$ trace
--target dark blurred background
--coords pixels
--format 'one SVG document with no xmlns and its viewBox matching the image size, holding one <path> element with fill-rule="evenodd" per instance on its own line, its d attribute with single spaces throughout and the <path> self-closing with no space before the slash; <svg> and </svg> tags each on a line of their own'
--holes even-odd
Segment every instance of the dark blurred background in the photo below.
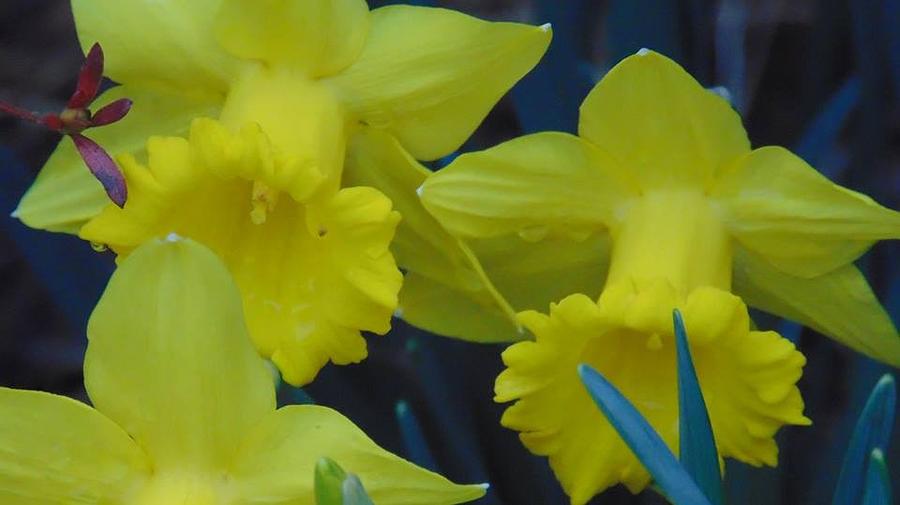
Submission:
<svg viewBox="0 0 900 505">
<path fill-rule="evenodd" d="M 643 47 L 653 48 L 679 61 L 706 86 L 723 86 L 744 118 L 754 146 L 776 144 L 788 146 L 830 177 L 895 209 L 900 207 L 900 0 L 448 0 L 407 2 L 448 7 L 485 18 L 554 24 L 554 42 L 543 62 L 496 109 L 462 151 L 484 148 L 526 132 L 575 129 L 578 106 L 590 88 L 613 63 Z M 316 402 L 338 408 L 387 448 L 463 482 L 491 482 L 491 492 L 479 503 L 516 505 L 568 503 L 543 458 L 530 456 L 513 433 L 498 426 L 502 407 L 491 401 L 493 380 L 501 368 L 499 346 L 467 344 L 425 334 L 398 322 L 390 336 L 370 338 L 371 357 L 359 366 L 325 368 L 319 379 L 304 391 L 282 388 L 282 402 Z M 30 230 L 8 215 L 58 140 L 57 136 L 12 119 L 0 119 L 0 385 L 45 390 L 85 399 L 81 375 L 85 322 L 112 269 L 112 259 L 74 238 Z M 795 324 L 759 315 L 756 322 L 796 341 L 810 360 L 800 384 L 814 426 L 780 432 L 781 464 L 777 469 L 756 469 L 729 462 L 726 477 L 730 504 L 813 504 L 828 503 L 853 424 L 871 387 L 887 369 Z M 81 59 L 68 2 L 61 0 L 1 0 L 0 5 L 0 98 L 40 111 L 59 111 L 72 91 Z M 900 317 L 900 257 L 897 242 L 877 245 L 860 263 L 896 322 Z M 609 504 L 663 503 L 651 491 L 635 498 L 617 487 L 594 501 Z M 900 468 L 896 442 L 887 459 Z"/>
</svg>

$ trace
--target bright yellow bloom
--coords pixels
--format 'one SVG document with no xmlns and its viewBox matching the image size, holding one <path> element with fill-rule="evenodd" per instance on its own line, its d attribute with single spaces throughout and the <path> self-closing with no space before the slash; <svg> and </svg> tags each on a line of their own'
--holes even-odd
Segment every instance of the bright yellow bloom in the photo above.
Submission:
<svg viewBox="0 0 900 505">
<path fill-rule="evenodd" d="M 900 337 L 853 261 L 877 239 L 900 237 L 900 215 L 859 194 L 835 185 L 788 151 L 774 146 L 752 150 L 739 118 L 726 101 L 703 88 L 675 63 L 651 51 L 642 51 L 618 64 L 592 91 L 581 107 L 580 137 L 551 132 L 527 136 L 479 153 L 466 154 L 426 181 L 421 189 L 424 204 L 449 231 L 463 239 L 499 239 L 517 234 L 531 240 L 609 237 L 608 272 L 593 282 L 605 286 L 598 301 L 576 293 L 551 306 L 549 316 L 528 310 L 518 315 L 535 340 L 512 345 L 503 355 L 507 368 L 496 381 L 496 401 L 517 401 L 505 413 L 502 424 L 522 432 L 521 439 L 533 452 L 547 456 L 574 504 L 581 504 L 606 487 L 621 481 L 635 492 L 647 484 L 649 477 L 597 410 L 577 379 L 576 364 L 589 363 L 616 384 L 635 404 L 673 449 L 677 450 L 677 406 L 672 308 L 682 309 L 698 374 L 707 402 L 720 454 L 754 464 L 777 464 L 777 448 L 772 437 L 781 424 L 808 424 L 797 385 L 805 360 L 792 344 L 775 333 L 752 331 L 745 303 L 805 324 L 875 358 L 900 366 Z M 556 261 L 552 251 L 542 258 L 549 263 Z"/>
<path fill-rule="evenodd" d="M 329 360 L 339 364 L 361 361 L 367 354 L 361 331 L 385 333 L 397 304 L 402 277 L 388 248 L 400 216 L 392 207 L 409 212 L 411 222 L 426 214 L 411 191 L 401 194 L 353 186 L 370 173 L 392 175 L 393 166 L 377 166 L 382 151 L 397 148 L 402 156 L 431 160 L 453 152 L 474 130 L 497 100 L 538 61 L 550 41 L 549 29 L 510 23 L 489 23 L 453 11 L 397 5 L 369 11 L 365 0 L 136 0 L 72 0 L 80 40 L 86 46 L 98 40 L 107 48 L 107 73 L 123 85 L 108 92 L 100 102 L 123 96 L 134 98 L 135 106 L 127 119 L 103 131 L 98 141 L 118 157 L 129 185 L 130 198 L 124 211 L 109 206 L 98 184 L 83 174 L 75 150 L 61 143 L 16 212 L 30 226 L 75 233 L 124 255 L 150 238 L 174 232 L 203 242 L 225 260 L 241 289 L 251 334 L 259 350 L 278 365 L 288 383 L 307 384 Z M 400 225 L 401 242 L 425 241 L 411 225 Z M 464 269 L 477 269 L 466 256 L 454 249 Z"/>
<path fill-rule="evenodd" d="M 274 386 L 269 368 L 253 349 L 242 316 L 240 295 L 223 263 L 207 249 L 189 240 L 164 241 L 152 240 L 121 262 L 88 325 L 89 344 L 84 366 L 85 384 L 96 410 L 71 399 L 40 392 L 0 389 L 0 502 L 9 505 L 56 504 L 137 505 L 214 505 L 314 503 L 313 470 L 320 457 L 330 457 L 360 477 L 376 504 L 454 504 L 473 500 L 485 494 L 482 486 L 459 486 L 381 449 L 345 417 L 328 408 L 316 406 L 289 406 L 276 410 Z"/>
<path fill-rule="evenodd" d="M 834 184 L 786 149 L 772 146 L 751 150 L 739 117 L 720 97 L 705 90 L 675 63 L 654 52 L 643 52 L 619 63 L 594 89 L 581 107 L 580 137 L 549 132 L 519 138 L 483 152 L 463 155 L 423 185 L 422 198 L 428 209 L 453 233 L 462 237 L 502 237 L 517 233 L 528 238 L 605 235 L 612 239 L 610 277 L 674 275 L 673 283 L 709 284 L 735 293 L 751 306 L 800 322 L 867 355 L 900 367 L 900 337 L 853 261 L 878 240 L 900 238 L 900 214 L 875 203 L 871 198 Z"/>
</svg>

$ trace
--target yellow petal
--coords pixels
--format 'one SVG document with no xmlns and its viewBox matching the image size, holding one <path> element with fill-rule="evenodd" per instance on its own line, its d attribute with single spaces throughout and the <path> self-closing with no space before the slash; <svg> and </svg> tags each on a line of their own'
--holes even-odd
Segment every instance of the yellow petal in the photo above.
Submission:
<svg viewBox="0 0 900 505">
<path fill-rule="evenodd" d="M 589 293 L 593 297 L 598 296 L 604 283 L 609 262 L 609 241 L 607 235 L 599 234 L 580 240 L 562 237 L 529 242 L 515 235 L 469 241 L 470 247 L 495 289 L 514 310 L 542 309 L 552 302 L 575 292 Z M 478 342 L 510 342 L 528 338 L 528 334 L 491 305 L 483 292 L 466 290 L 463 282 L 449 283 L 414 273 L 407 273 L 400 299 L 401 317 L 409 323 L 437 334 Z"/>
<path fill-rule="evenodd" d="M 35 182 L 25 195 L 14 214 L 30 227 L 76 234 L 83 224 L 99 213 L 110 202 L 100 184 L 91 174 L 69 138 L 64 138 L 44 166 Z M 212 102 L 188 99 L 177 95 L 154 92 L 143 88 L 120 86 L 105 92 L 96 102 L 98 107 L 124 97 L 131 98 L 134 102 L 132 109 L 123 120 L 104 127 L 89 130 L 87 135 L 97 142 L 114 157 L 128 152 L 143 158 L 147 137 L 157 134 L 176 135 L 186 133 L 193 117 L 215 115 L 218 106 Z"/>
<path fill-rule="evenodd" d="M 391 248 L 399 263 L 408 273 L 400 294 L 400 315 L 410 323 L 438 334 L 482 342 L 516 340 L 517 334 L 513 311 L 492 285 L 478 261 L 466 244 L 450 235 L 423 207 L 416 192 L 430 172 L 413 159 L 391 135 L 366 127 L 351 140 L 343 183 L 349 186 L 369 186 L 377 188 L 392 200 L 394 207 L 403 216 Z M 457 310 L 447 310 L 450 304 Z"/>
<path fill-rule="evenodd" d="M 305 71 L 311 78 L 334 74 L 351 64 L 361 52 L 367 36 L 369 11 L 365 0 L 224 0 L 216 22 L 216 28 L 219 41 L 232 54 L 242 59 L 259 60 L 272 64 L 284 64 Z"/>
<path fill-rule="evenodd" d="M 517 311 L 530 310 L 543 310 L 552 302 L 563 298 L 573 293 L 584 293 L 595 299 L 600 293 L 606 277 L 610 254 L 610 241 L 608 235 L 600 233 L 584 237 L 551 237 L 535 242 L 527 241 L 517 236 L 504 236 L 487 239 L 472 240 L 470 244 L 473 251 L 480 260 L 485 272 L 496 288 Z"/>
<path fill-rule="evenodd" d="M 402 278 L 388 249 L 399 217 L 384 194 L 368 187 L 348 188 L 321 195 L 305 203 L 293 199 L 280 178 L 292 170 L 258 128 L 246 128 L 234 135 L 211 120 L 200 120 L 193 127 L 190 141 L 177 138 L 154 138 L 148 143 L 149 168 L 128 157 L 121 160 L 132 193 L 124 210 L 111 205 L 81 230 L 82 238 L 107 245 L 123 256 L 142 242 L 174 232 L 202 243 L 224 260 L 240 289 L 250 334 L 259 351 L 278 365 L 286 381 L 297 385 L 309 382 L 329 360 L 340 365 L 360 361 L 366 357 L 366 344 L 360 331 L 388 332 Z M 303 183 L 304 172 L 287 180 Z"/>
<path fill-rule="evenodd" d="M 640 288 L 629 282 L 606 287 L 598 302 L 578 293 L 550 306 L 549 316 L 533 311 L 520 313 L 521 322 L 535 335 L 535 341 L 516 343 L 502 354 L 507 367 L 494 384 L 497 402 L 517 401 L 503 415 L 501 424 L 521 432 L 520 439 L 535 454 L 549 456 L 550 464 L 574 505 L 582 505 L 605 488 L 620 482 L 636 493 L 649 483 L 650 477 L 591 400 L 577 376 L 577 364 L 587 363 L 606 375 L 640 411 L 674 451 L 678 450 L 678 414 L 675 348 L 671 318 L 672 308 L 681 307 L 686 322 L 695 364 L 721 454 L 754 464 L 776 464 L 777 450 L 772 435 L 783 424 L 808 424 L 796 384 L 805 361 L 789 342 L 773 333 L 750 332 L 746 307 L 735 296 L 713 288 L 699 288 L 683 299 L 663 281 Z"/>
<path fill-rule="evenodd" d="M 505 312 L 493 306 L 490 299 L 486 299 L 483 291 L 470 291 L 456 285 L 443 283 L 431 278 L 414 273 L 407 273 L 401 290 L 397 316 L 412 325 L 436 334 L 468 341 L 482 343 L 511 342 L 523 339 L 526 334 L 518 328 L 517 324 L 509 318 Z"/>
<path fill-rule="evenodd" d="M 157 469 L 222 470 L 234 455 L 241 437 L 275 407 L 274 389 L 271 374 L 250 343 L 242 315 L 239 294 L 224 265 L 213 253 L 192 240 L 154 240 L 139 248 L 119 265 L 88 324 L 89 344 L 85 360 L 85 385 L 96 408 L 125 429 L 144 448 Z"/>
<path fill-rule="evenodd" d="M 590 93 L 581 106 L 579 134 L 606 151 L 641 182 L 642 189 L 664 186 L 687 185 L 706 188 L 723 165 L 750 150 L 750 145 L 739 117 L 724 99 L 705 89 L 675 62 L 653 51 L 643 50 L 625 59 L 613 68 Z"/>
<path fill-rule="evenodd" d="M 399 5 L 379 8 L 371 12 L 368 38 L 359 60 L 329 81 L 337 87 L 352 111 L 366 124 L 389 131 L 418 159 L 435 159 L 448 154 L 459 147 L 472 133 L 499 99 L 536 64 L 548 46 L 551 36 L 548 29 L 510 23 L 490 23 L 450 10 Z"/>
<path fill-rule="evenodd" d="M 527 238 L 532 235 L 541 236 L 547 233 L 580 235 L 586 231 L 603 229 L 612 219 L 617 205 L 634 193 L 628 180 L 624 180 L 618 166 L 608 155 L 576 137 L 564 133 L 547 132 L 521 137 L 484 151 L 465 154 L 427 180 L 421 190 L 421 198 L 426 208 L 452 233 L 465 237 L 488 237 L 511 233 L 520 233 Z"/>
<path fill-rule="evenodd" d="M 846 265 L 826 274 L 811 278 L 803 278 L 783 273 L 752 253 L 738 247 L 734 267 L 734 291 L 750 305 L 771 313 L 796 321 L 838 341 L 861 353 L 900 368 L 900 336 L 886 311 L 881 305 L 859 269 L 852 265 Z"/>
<path fill-rule="evenodd" d="M 216 42 L 213 29 L 213 20 L 222 0 L 132 0 L 125 2 L 118 0 L 72 0 L 72 8 L 80 41 L 85 53 L 96 41 L 102 45 L 105 53 L 105 75 L 122 84 L 135 85 L 190 96 L 222 96 L 227 89 L 228 78 L 235 72 L 235 61 Z"/>
<path fill-rule="evenodd" d="M 242 503 L 252 504 L 291 503 L 314 503 L 313 484 L 314 466 L 321 457 L 328 457 L 339 463 L 346 472 L 358 475 L 374 503 L 382 505 L 448 505 L 472 501 L 484 495 L 485 487 L 477 485 L 455 485 L 441 476 L 416 466 L 380 448 L 349 420 L 331 409 L 317 406 L 291 406 L 281 409 L 264 420 L 243 443 L 239 457 L 232 469 Z"/>
<path fill-rule="evenodd" d="M 788 150 L 778 147 L 763 147 L 736 161 L 711 193 L 720 200 L 725 212 L 725 218 L 732 233 L 742 245 L 785 273 L 803 277 L 812 277 L 826 273 L 853 262 L 877 240 L 900 238 L 900 214 L 877 204 L 868 197 L 834 184 Z"/>
<path fill-rule="evenodd" d="M 22 391 L 0 388 L 0 468 L 0 500 L 5 505 L 64 504 L 125 505 L 130 503 L 129 495 L 152 471 L 146 456 L 121 428 L 90 407 L 65 397 L 31 391 Z"/>
</svg>

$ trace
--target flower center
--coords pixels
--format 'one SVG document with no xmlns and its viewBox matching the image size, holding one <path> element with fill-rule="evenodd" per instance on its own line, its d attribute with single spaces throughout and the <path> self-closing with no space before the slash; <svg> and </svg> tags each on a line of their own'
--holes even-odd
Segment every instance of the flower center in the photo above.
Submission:
<svg viewBox="0 0 900 505">
<path fill-rule="evenodd" d="M 329 88 L 323 84 L 291 69 L 253 64 L 233 83 L 220 115 L 220 122 L 233 133 L 239 131 L 248 124 L 257 124 L 273 148 L 283 159 L 270 161 L 278 165 L 271 168 L 265 188 L 255 186 L 251 198 L 256 209 L 275 204 L 271 198 L 281 190 L 288 191 L 297 201 L 304 201 L 325 188 L 335 190 L 339 187 L 344 158 L 349 119 L 343 107 Z M 263 206 L 256 205 L 261 197 L 264 202 Z"/>
<path fill-rule="evenodd" d="M 652 191 L 634 200 L 619 224 L 612 229 L 613 247 L 607 284 L 630 279 L 641 284 L 657 279 L 666 279 L 683 297 L 700 286 L 708 286 L 730 291 L 732 262 L 731 242 L 724 225 L 702 192 L 691 190 L 677 191 Z"/>
<path fill-rule="evenodd" d="M 128 503 L 135 505 L 168 505 L 177 504 L 206 505 L 225 505 L 233 502 L 227 490 L 228 479 L 224 475 L 218 479 L 179 472 L 169 472 L 153 476 L 136 494 Z"/>
</svg>

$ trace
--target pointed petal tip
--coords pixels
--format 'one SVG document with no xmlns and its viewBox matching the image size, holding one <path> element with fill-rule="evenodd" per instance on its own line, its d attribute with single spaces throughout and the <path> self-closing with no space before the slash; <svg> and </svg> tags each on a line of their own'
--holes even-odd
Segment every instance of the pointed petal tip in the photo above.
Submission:
<svg viewBox="0 0 900 505">
<path fill-rule="evenodd" d="M 108 104 L 97 111 L 91 119 L 91 127 L 95 127 L 107 125 L 118 121 L 124 118 L 129 112 L 133 105 L 133 101 L 127 98 L 123 98 Z"/>
<path fill-rule="evenodd" d="M 124 176 L 110 156 L 101 146 L 85 136 L 74 133 L 71 137 L 84 162 L 92 173 L 103 186 L 109 198 L 120 208 L 124 208 L 127 198 L 127 188 Z"/>
<path fill-rule="evenodd" d="M 173 243 L 181 241 L 185 239 L 182 236 L 175 232 L 171 232 L 163 239 L 167 242 Z"/>
<path fill-rule="evenodd" d="M 552 24 L 548 22 L 543 24 L 538 27 L 541 31 L 546 32 L 552 32 Z"/>
<path fill-rule="evenodd" d="M 85 108 L 95 99 L 100 87 L 102 80 L 104 65 L 104 55 L 101 47 L 99 43 L 95 43 L 89 51 L 79 73 L 78 80 L 75 91 L 67 103 L 68 108 L 75 109 L 81 109 Z"/>
</svg>

